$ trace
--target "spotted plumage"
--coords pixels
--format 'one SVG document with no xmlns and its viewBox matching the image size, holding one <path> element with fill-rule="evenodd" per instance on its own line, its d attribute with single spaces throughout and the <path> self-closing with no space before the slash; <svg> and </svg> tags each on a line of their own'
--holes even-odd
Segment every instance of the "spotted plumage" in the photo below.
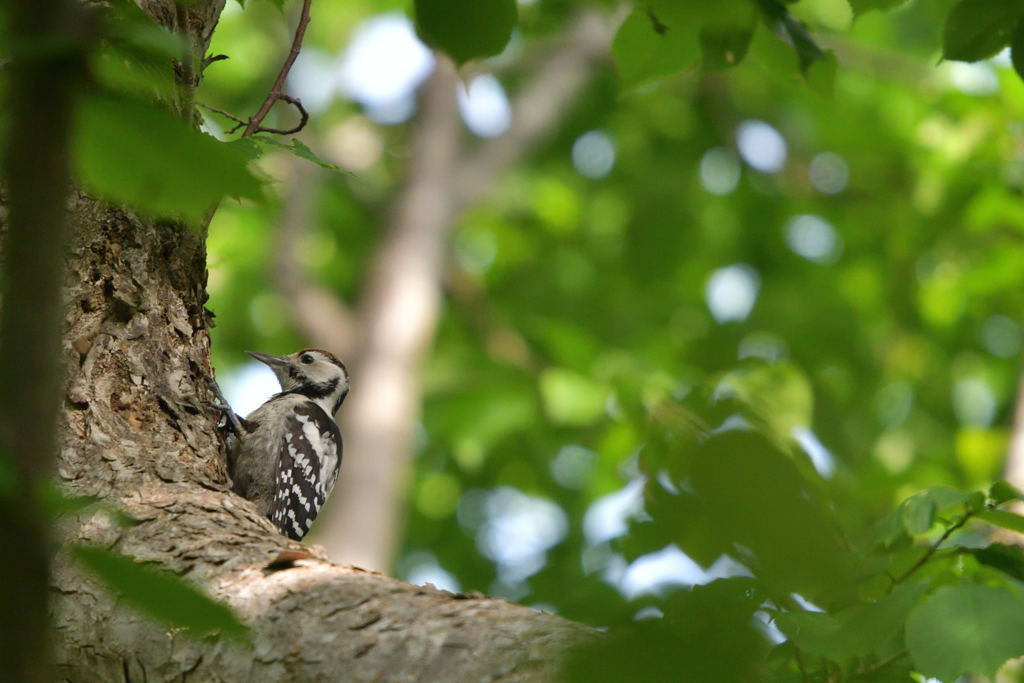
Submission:
<svg viewBox="0 0 1024 683">
<path fill-rule="evenodd" d="M 349 390 L 349 378 L 344 365 L 329 352 L 313 349 L 304 349 L 288 356 L 274 356 L 253 352 L 248 354 L 270 366 L 283 389 L 242 421 L 244 432 L 232 447 L 230 465 L 234 490 L 251 501 L 287 536 L 300 541 L 308 531 L 336 482 L 342 458 L 342 438 L 334 417 Z"/>
</svg>

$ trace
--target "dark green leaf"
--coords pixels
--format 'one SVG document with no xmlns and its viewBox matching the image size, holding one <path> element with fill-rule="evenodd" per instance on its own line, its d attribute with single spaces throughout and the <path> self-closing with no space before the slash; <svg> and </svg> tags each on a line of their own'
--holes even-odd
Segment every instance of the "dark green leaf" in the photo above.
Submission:
<svg viewBox="0 0 1024 683">
<path fill-rule="evenodd" d="M 1020 581 L 1024 581 L 1024 552 L 1019 547 L 997 543 L 995 543 L 983 548 L 974 548 L 966 550 L 981 564 L 994 568 Z"/>
<path fill-rule="evenodd" d="M 1017 0 L 962 0 L 950 12 L 947 18 L 943 35 L 943 58 L 971 62 L 991 57 L 1008 44 L 1011 34 L 1024 14 L 1024 6 Z"/>
<path fill-rule="evenodd" d="M 996 509 L 990 509 L 978 513 L 978 518 L 993 525 L 1020 533 L 1024 533 L 1024 516 L 1019 515 L 1008 511 Z"/>
<path fill-rule="evenodd" d="M 902 503 L 902 521 L 907 532 L 911 535 L 917 535 L 927 532 L 935 522 L 937 511 L 937 506 L 934 499 L 923 493 L 911 497 Z"/>
<path fill-rule="evenodd" d="M 852 563 L 829 510 L 817 489 L 802 476 L 793 461 L 766 437 L 751 432 L 729 431 L 709 439 L 697 448 L 689 482 L 696 497 L 699 513 L 687 526 L 706 525 L 705 536 L 714 534 L 735 546 L 734 554 L 755 565 L 757 575 L 775 590 L 800 593 L 813 600 L 819 597 L 841 595 L 852 587 Z M 680 543 L 685 552 L 686 536 L 681 536 Z"/>
<path fill-rule="evenodd" d="M 1010 44 L 1011 52 L 1011 61 L 1014 68 L 1019 77 L 1024 79 L 1024 19 L 1017 26 L 1012 35 Z"/>
<path fill-rule="evenodd" d="M 907 614 L 925 589 L 925 584 L 910 583 L 900 586 L 891 593 L 870 604 L 851 607 L 832 614 L 807 612 L 795 612 L 781 613 L 775 617 L 775 624 L 804 651 L 842 663 L 876 652 L 899 633 Z"/>
<path fill-rule="evenodd" d="M 754 625 L 751 616 L 763 599 L 758 599 L 750 579 L 736 578 L 717 581 L 673 594 L 667 606 L 664 619 L 646 620 L 611 629 L 605 638 L 585 644 L 572 652 L 567 667 L 567 680 L 588 683 L 631 681 L 668 681 L 683 680 L 693 683 L 751 683 L 762 680 L 761 663 L 767 647 L 764 637 Z"/>
<path fill-rule="evenodd" d="M 825 57 L 826 53 L 817 44 L 803 23 L 793 17 L 783 3 L 773 0 L 760 0 L 759 7 L 770 25 L 777 27 L 777 31 L 785 33 L 797 55 L 801 71 L 806 75 L 811 65 Z"/>
<path fill-rule="evenodd" d="M 90 96 L 82 102 L 74 144 L 79 178 L 91 191 L 108 200 L 126 203 L 149 215 L 199 220 L 224 196 L 257 198 L 261 185 L 246 166 L 253 155 L 252 144 L 223 143 L 190 127 L 161 108 L 129 99 L 104 96 Z"/>
<path fill-rule="evenodd" d="M 99 547 L 75 546 L 71 551 L 82 564 L 103 581 L 112 592 L 141 611 L 171 626 L 185 629 L 195 636 L 218 631 L 233 637 L 243 638 L 248 632 L 247 627 L 241 624 L 229 608 L 205 595 L 181 579 L 167 572 L 136 562 L 129 558 Z"/>
<path fill-rule="evenodd" d="M 921 673 L 951 682 L 962 674 L 977 674 L 991 677 L 1007 659 L 1024 654 L 1024 599 L 1007 590 L 988 586 L 954 585 L 941 588 L 911 610 L 907 620 L 906 640 L 912 661 Z"/>
<path fill-rule="evenodd" d="M 641 11 L 634 11 L 625 21 L 617 32 L 612 45 L 612 54 L 621 77 L 628 85 L 636 85 L 677 73 L 696 63 L 699 53 L 699 47 L 696 27 L 671 28 L 663 27 L 660 31 L 655 28 L 652 17 Z"/>
<path fill-rule="evenodd" d="M 517 9 L 515 0 L 414 0 L 417 31 L 424 42 L 448 54 L 456 63 L 461 64 L 473 59 L 497 55 L 502 51 L 510 38 L 517 21 Z"/>
</svg>

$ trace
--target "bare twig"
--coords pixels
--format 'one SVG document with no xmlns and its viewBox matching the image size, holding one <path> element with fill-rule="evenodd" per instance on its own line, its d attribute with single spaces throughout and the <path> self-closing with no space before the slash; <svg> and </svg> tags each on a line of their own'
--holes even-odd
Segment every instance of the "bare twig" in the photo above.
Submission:
<svg viewBox="0 0 1024 683">
<path fill-rule="evenodd" d="M 309 116 L 307 112 L 299 99 L 288 95 L 279 93 L 277 96 L 277 100 L 286 102 L 296 107 L 300 115 L 300 120 L 298 124 L 289 129 L 283 129 L 259 126 L 258 125 L 254 132 L 265 132 L 283 135 L 289 135 L 297 133 L 303 129 L 308 121 Z M 244 138 L 249 133 L 243 133 Z"/>
<path fill-rule="evenodd" d="M 310 8 L 312 0 L 303 0 L 303 4 L 291 47 L 274 83 L 262 105 L 254 116 L 250 118 L 241 137 L 248 137 L 258 132 L 283 133 L 276 129 L 262 128 L 261 124 L 273 106 L 279 99 L 298 106 L 302 118 L 299 125 L 284 134 L 289 134 L 297 132 L 303 128 L 309 116 L 295 98 L 288 97 L 283 91 L 286 78 L 299 54 L 306 29 L 310 19 Z"/>
<path fill-rule="evenodd" d="M 260 132 L 284 135 L 295 134 L 302 130 L 308 122 L 309 115 L 299 99 L 283 92 L 285 81 L 300 51 L 305 32 L 310 19 L 310 8 L 312 0 L 304 0 L 299 20 L 289 52 L 267 96 L 256 114 L 246 120 L 220 108 L 196 102 L 198 106 L 221 115 L 237 124 L 226 133 L 230 135 L 244 127 L 241 137 L 249 137 Z M 278 100 L 292 105 L 297 109 L 300 116 L 299 124 L 287 129 L 265 127 L 261 125 L 273 106 Z M 225 55 L 216 55 L 203 60 L 203 68 L 216 61 L 229 58 Z"/>
<path fill-rule="evenodd" d="M 237 116 L 225 110 L 199 102 L 197 102 L 196 105 L 207 110 L 221 115 L 241 125 L 247 125 L 248 121 Z"/>
</svg>

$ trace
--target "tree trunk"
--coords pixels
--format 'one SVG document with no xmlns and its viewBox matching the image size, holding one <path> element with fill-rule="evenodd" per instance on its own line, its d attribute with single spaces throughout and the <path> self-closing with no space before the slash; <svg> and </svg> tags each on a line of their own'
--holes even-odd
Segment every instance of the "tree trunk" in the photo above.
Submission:
<svg viewBox="0 0 1024 683">
<path fill-rule="evenodd" d="M 57 556 L 52 579 L 58 678 L 75 681 L 146 680 L 530 680 L 553 676 L 558 652 L 591 631 L 570 622 L 503 602 L 408 585 L 381 575 L 312 558 L 278 571 L 267 567 L 283 550 L 305 547 L 282 536 L 252 505 L 229 491 L 224 444 L 216 428 L 218 414 L 211 405 L 204 232 L 169 222 L 153 222 L 78 194 L 71 201 L 72 232 L 64 306 L 63 360 L 67 371 L 57 476 L 71 494 L 96 496 L 136 518 L 137 524 L 122 527 L 106 510 L 92 510 L 61 519 L 59 531 L 65 540 L 97 544 L 170 569 L 227 603 L 252 629 L 252 644 L 187 638 L 159 626 L 121 604 L 63 553 Z M 186 28 L 197 56 L 204 53 L 223 2 L 214 0 L 189 4 Z M 176 20 L 172 4 L 142 4 L 155 19 L 170 27 Z"/>
</svg>

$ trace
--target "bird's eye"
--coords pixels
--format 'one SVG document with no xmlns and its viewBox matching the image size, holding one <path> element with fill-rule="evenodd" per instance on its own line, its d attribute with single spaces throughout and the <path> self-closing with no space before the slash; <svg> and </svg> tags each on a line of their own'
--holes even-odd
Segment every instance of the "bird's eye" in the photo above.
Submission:
<svg viewBox="0 0 1024 683">
<path fill-rule="evenodd" d="M 302 363 L 306 364 L 310 364 L 314 362 L 314 357 L 309 354 L 303 354 L 300 359 Z"/>
</svg>

